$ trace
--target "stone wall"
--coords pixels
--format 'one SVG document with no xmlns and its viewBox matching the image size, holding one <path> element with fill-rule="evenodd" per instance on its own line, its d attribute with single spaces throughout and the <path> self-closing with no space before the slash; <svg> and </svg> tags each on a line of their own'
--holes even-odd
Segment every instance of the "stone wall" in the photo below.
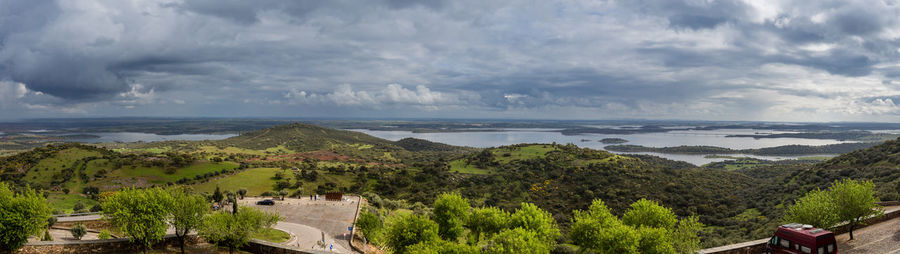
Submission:
<svg viewBox="0 0 900 254">
<path fill-rule="evenodd" d="M 140 245 L 129 242 L 127 238 L 120 238 L 118 239 L 96 240 L 85 240 L 74 242 L 51 241 L 45 242 L 28 243 L 22 248 L 15 252 L 17 254 L 81 254 L 98 253 L 102 254 L 107 253 L 126 253 L 130 252 L 135 253 L 141 250 Z M 164 240 L 154 245 L 154 248 L 161 248 L 167 246 L 178 246 L 180 243 L 175 235 L 167 235 Z M 202 240 L 195 236 L 188 236 L 187 242 L 190 244 L 195 244 Z"/>
<path fill-rule="evenodd" d="M 245 246 L 240 249 L 252 253 L 280 254 L 303 254 L 326 253 L 330 253 L 328 252 L 301 250 L 297 249 L 287 246 L 275 243 L 271 243 L 254 239 Z"/>
</svg>

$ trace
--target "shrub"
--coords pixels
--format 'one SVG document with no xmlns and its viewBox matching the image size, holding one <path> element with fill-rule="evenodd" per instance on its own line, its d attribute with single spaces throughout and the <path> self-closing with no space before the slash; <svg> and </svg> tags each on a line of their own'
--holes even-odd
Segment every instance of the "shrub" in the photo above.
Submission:
<svg viewBox="0 0 900 254">
<path fill-rule="evenodd" d="M 49 234 L 49 230 L 45 230 L 42 239 L 41 237 L 41 241 L 53 241 L 53 239 L 51 235 Z"/>
<path fill-rule="evenodd" d="M 98 236 L 99 239 L 110 239 L 111 237 L 111 233 L 106 229 L 105 229 L 101 231 Z"/>
<path fill-rule="evenodd" d="M 87 233 L 87 229 L 84 225 L 79 223 L 74 226 L 70 229 L 70 231 L 72 235 L 75 239 L 80 240 Z"/>
</svg>

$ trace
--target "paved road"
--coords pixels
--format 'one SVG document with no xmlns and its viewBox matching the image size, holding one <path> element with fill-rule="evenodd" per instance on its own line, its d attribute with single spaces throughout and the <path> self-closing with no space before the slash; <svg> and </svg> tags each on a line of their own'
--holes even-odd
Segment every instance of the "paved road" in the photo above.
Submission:
<svg viewBox="0 0 900 254">
<path fill-rule="evenodd" d="M 308 197 L 296 199 L 294 198 L 289 198 L 284 201 L 275 199 L 275 205 L 271 206 L 258 206 L 254 204 L 262 198 L 255 198 L 249 197 L 239 201 L 244 205 L 256 207 L 266 211 L 273 211 L 278 213 L 283 217 L 282 221 L 292 223 L 308 226 L 317 229 L 326 234 L 326 239 L 334 239 L 344 250 L 353 250 L 349 245 L 349 232 L 348 227 L 352 225 L 356 212 L 357 205 L 359 201 L 359 196 L 345 196 L 350 200 L 338 201 L 323 201 L 325 200 L 311 201 Z M 321 240 L 321 233 L 309 236 L 313 243 L 318 240 Z"/>
<path fill-rule="evenodd" d="M 894 219 L 886 221 L 860 229 L 854 230 L 854 240 L 849 242 L 849 234 L 847 233 L 836 236 L 838 244 L 838 249 L 840 253 L 860 254 L 864 253 L 881 254 L 900 254 L 900 218 L 894 218 Z M 886 213 L 888 212 L 900 210 L 900 206 L 894 206 L 890 207 L 886 207 Z"/>
<path fill-rule="evenodd" d="M 336 242 L 345 240 L 337 240 L 318 229 L 305 225 L 281 221 L 276 224 L 273 228 L 288 232 L 292 235 L 289 241 L 281 244 L 307 250 L 328 250 L 331 244 L 333 246 L 333 253 L 354 253 L 344 248 L 344 247 Z M 324 235 L 326 244 L 323 248 L 316 243 L 321 240 Z"/>
</svg>

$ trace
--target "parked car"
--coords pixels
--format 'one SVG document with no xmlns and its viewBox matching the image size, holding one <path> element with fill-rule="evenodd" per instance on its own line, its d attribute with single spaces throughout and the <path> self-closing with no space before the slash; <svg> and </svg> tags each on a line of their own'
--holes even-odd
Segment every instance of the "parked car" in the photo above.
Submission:
<svg viewBox="0 0 900 254">
<path fill-rule="evenodd" d="M 261 200 L 256 202 L 257 205 L 273 205 L 276 203 L 273 200 L 269 199 L 264 199 L 266 200 Z"/>
<path fill-rule="evenodd" d="M 766 253 L 771 254 L 796 254 L 800 253 L 809 254 L 838 254 L 834 233 L 823 229 L 815 228 L 810 225 L 805 225 L 797 223 L 792 223 L 779 226 L 774 235 L 767 243 Z"/>
</svg>

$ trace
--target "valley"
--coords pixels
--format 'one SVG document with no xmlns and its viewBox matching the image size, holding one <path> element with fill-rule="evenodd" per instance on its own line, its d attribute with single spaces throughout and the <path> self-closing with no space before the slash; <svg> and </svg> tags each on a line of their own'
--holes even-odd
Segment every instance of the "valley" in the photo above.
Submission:
<svg viewBox="0 0 900 254">
<path fill-rule="evenodd" d="M 871 180 L 875 182 L 877 196 L 883 200 L 898 200 L 897 186 L 900 175 L 895 169 L 900 163 L 895 157 L 900 153 L 900 141 L 889 141 L 883 144 L 845 143 L 866 146 L 831 159 L 824 157 L 777 161 L 722 156 L 727 160 L 703 167 L 650 155 L 620 154 L 580 146 L 576 143 L 528 143 L 481 148 L 448 145 L 421 139 L 405 138 L 394 141 L 352 131 L 333 129 L 305 123 L 292 123 L 242 133 L 237 136 L 216 140 L 80 144 L 66 142 L 49 144 L 0 158 L 0 179 L 19 187 L 30 186 L 44 192 L 56 213 L 73 213 L 75 204 L 80 202 L 88 212 L 105 193 L 125 187 L 184 186 L 207 195 L 218 189 L 232 194 L 243 188 L 248 196 L 276 197 L 280 196 L 301 197 L 338 191 L 361 195 L 382 207 L 382 203 L 390 202 L 388 213 L 407 211 L 425 211 L 440 193 L 459 193 L 476 206 L 491 206 L 513 211 L 523 203 L 532 203 L 550 212 L 564 233 L 571 225 L 571 211 L 587 208 L 594 199 L 602 199 L 614 214 L 621 214 L 634 202 L 642 198 L 654 200 L 671 209 L 678 216 L 697 216 L 706 227 L 700 234 L 704 248 L 766 237 L 782 220 L 785 206 L 809 190 L 822 188 L 837 179 L 847 178 Z"/>
</svg>

